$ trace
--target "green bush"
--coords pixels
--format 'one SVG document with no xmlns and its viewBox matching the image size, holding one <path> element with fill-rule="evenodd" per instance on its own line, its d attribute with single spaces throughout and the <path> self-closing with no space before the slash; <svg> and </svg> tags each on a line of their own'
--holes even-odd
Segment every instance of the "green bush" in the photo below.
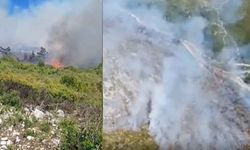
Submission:
<svg viewBox="0 0 250 150">
<path fill-rule="evenodd" d="M 85 150 L 96 149 L 100 149 L 101 145 L 101 132 L 100 123 L 102 119 L 102 116 L 96 114 L 101 114 L 102 104 L 102 67 L 101 65 L 95 68 L 87 69 L 81 69 L 72 67 L 57 69 L 46 65 L 42 67 L 38 65 L 24 63 L 9 59 L 0 59 L 0 103 L 18 108 L 22 108 L 22 104 L 33 105 L 40 105 L 46 110 L 54 110 L 56 106 L 66 110 L 64 111 L 70 114 L 74 113 L 75 107 L 79 112 L 79 114 L 83 114 L 83 120 L 75 122 L 66 119 L 60 123 L 59 127 L 61 134 L 61 138 L 60 149 L 80 149 Z M 10 119 L 10 122 L 19 123 L 24 121 L 25 129 L 23 136 L 29 136 L 27 135 L 36 136 L 36 133 L 30 130 L 30 128 L 36 127 L 40 130 L 42 135 L 37 135 L 38 138 L 42 139 L 50 130 L 50 126 L 46 121 L 42 123 L 34 119 L 22 118 L 17 116 Z M 93 126 L 99 129 L 87 131 L 86 130 Z M 93 125 L 90 123 L 98 124 L 98 126 Z M 22 109 L 17 112 L 24 112 Z M 0 113 L 5 113 L 2 109 Z M 14 92 L 10 92 L 11 89 Z M 81 128 L 87 128 L 84 130 Z"/>
<path fill-rule="evenodd" d="M 71 149 L 74 150 L 79 149 L 79 131 L 78 127 L 76 127 L 75 123 L 73 121 L 67 120 L 66 119 L 61 122 L 59 128 L 60 126 L 61 132 L 61 142 L 60 149 L 63 150 L 67 150 Z"/>
<path fill-rule="evenodd" d="M 33 130 L 29 129 L 26 129 L 23 135 L 24 138 L 25 136 L 25 138 L 29 136 L 35 137 L 36 135 L 36 134 Z"/>
<path fill-rule="evenodd" d="M 15 126 L 19 124 L 24 121 L 24 118 L 22 114 L 17 112 L 15 113 L 5 121 L 6 125 L 10 125 Z"/>
<path fill-rule="evenodd" d="M 39 61 L 37 65 L 40 67 L 44 67 L 45 65 L 46 64 L 42 61 Z"/>
<path fill-rule="evenodd" d="M 250 83 L 250 74 L 247 74 L 245 78 L 244 77 L 244 82 L 248 84 Z"/>
<path fill-rule="evenodd" d="M 211 47 L 210 47 L 213 51 L 216 54 L 220 52 L 223 48 L 225 43 L 224 44 L 224 39 L 222 39 L 226 36 L 224 32 L 223 31 L 223 30 L 219 25 L 215 24 L 210 24 L 206 27 L 205 32 L 205 37 L 206 37 L 212 41 L 212 43 L 210 43 Z"/>
<path fill-rule="evenodd" d="M 102 132 L 101 134 L 98 130 L 87 128 L 89 129 L 86 129 L 82 130 L 80 134 L 81 148 L 86 150 L 99 149 L 102 147 Z"/>
<path fill-rule="evenodd" d="M 29 128 L 33 126 L 32 120 L 28 119 L 30 118 L 25 118 L 24 122 L 25 128 Z"/>
<path fill-rule="evenodd" d="M 39 125 L 39 129 L 44 132 L 48 133 L 50 130 L 50 123 L 48 122 L 43 122 Z"/>
<path fill-rule="evenodd" d="M 78 89 L 80 88 L 80 84 L 76 78 L 72 76 L 68 76 L 64 75 L 63 77 L 62 75 L 60 82 L 65 85 L 69 87 L 72 87 Z"/>
<path fill-rule="evenodd" d="M 103 68 L 103 64 L 99 64 L 94 70 L 95 70 L 97 74 L 102 76 Z"/>
<path fill-rule="evenodd" d="M 239 44 L 249 44 L 250 42 L 250 25 L 249 27 L 250 21 L 250 1 L 248 0 L 243 0 L 243 4 L 239 12 L 241 16 L 242 15 L 243 15 L 243 19 L 242 19 L 237 22 L 233 24 L 230 24 L 226 26 L 228 30 L 234 37 Z"/>
<path fill-rule="evenodd" d="M 80 130 L 78 126 L 75 125 L 77 124 L 73 121 L 66 119 L 62 121 L 59 126 L 61 130 L 61 142 L 60 149 L 65 150 L 71 149 L 76 150 L 96 150 L 101 149 L 102 138 L 101 134 L 99 130 L 85 129 L 87 130 Z"/>
<path fill-rule="evenodd" d="M 17 109 L 21 109 L 22 108 L 22 104 L 20 99 L 15 92 L 11 91 L 13 92 L 6 93 L 4 92 L 0 97 L 0 101 L 3 105 L 7 105 L 13 107 Z"/>
<path fill-rule="evenodd" d="M 9 145 L 8 147 L 7 145 L 7 150 L 16 150 L 17 149 L 15 145 Z"/>
<path fill-rule="evenodd" d="M 19 62 L 8 58 L 0 59 L 0 92 L 2 91 L 9 92 L 8 89 L 11 89 L 17 92 L 21 99 L 27 101 L 34 103 L 34 102 L 39 104 L 39 102 L 44 101 L 52 103 L 55 102 L 61 102 L 67 100 L 74 102 L 86 104 L 102 106 L 102 90 L 100 84 L 102 81 L 102 72 L 101 65 L 95 68 L 83 70 L 78 68 L 71 67 L 58 70 L 48 66 L 40 67 L 36 65 Z"/>
<path fill-rule="evenodd" d="M 168 0 L 167 3 L 165 15 L 167 19 L 168 20 L 172 21 L 176 21 L 188 18 L 190 16 L 191 16 L 197 12 L 199 8 L 203 5 L 203 0 Z"/>
</svg>

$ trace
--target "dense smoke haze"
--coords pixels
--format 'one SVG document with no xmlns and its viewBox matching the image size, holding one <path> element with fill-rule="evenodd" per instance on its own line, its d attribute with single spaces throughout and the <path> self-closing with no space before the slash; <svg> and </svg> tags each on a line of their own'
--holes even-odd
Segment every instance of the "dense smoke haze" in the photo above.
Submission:
<svg viewBox="0 0 250 150">
<path fill-rule="evenodd" d="M 177 149 L 238 149 L 249 142 L 249 133 L 247 133 L 250 125 L 249 102 L 249 86 L 244 83 L 241 78 L 243 76 L 236 73 L 243 71 L 236 64 L 240 63 L 240 55 L 239 50 L 243 48 L 238 46 L 234 40 L 225 29 L 224 24 L 235 22 L 242 17 L 237 13 L 242 2 L 236 4 L 235 1 L 194 1 L 197 2 L 202 2 L 199 7 L 214 10 L 218 16 L 214 19 L 213 23 L 220 27 L 222 32 L 217 34 L 222 34 L 225 45 L 221 52 L 216 53 L 211 49 L 212 44 L 204 33 L 211 20 L 210 20 L 196 12 L 187 19 L 180 18 L 176 21 L 168 21 L 164 15 L 171 1 L 128 1 L 106 0 L 104 3 L 104 128 L 105 132 L 110 132 L 121 129 L 130 130 L 138 130 L 143 127 L 147 126 L 151 135 L 159 145 L 161 149 L 166 149 L 170 148 Z M 229 8 L 235 13 L 227 13 Z"/>
<path fill-rule="evenodd" d="M 0 18 L 1 25 L 0 30 L 0 45 L 4 47 L 10 46 L 14 51 L 24 51 L 37 49 L 41 46 L 45 47 L 49 51 L 50 59 L 58 58 L 65 65 L 70 65 L 82 67 L 92 67 L 98 65 L 102 60 L 102 2 L 99 0 L 74 0 L 70 1 L 52 0 L 45 1 L 38 5 L 31 5 L 28 9 L 22 10 L 16 9 L 13 13 L 9 14 L 7 7 L 9 0 L 1 1 Z M 48 61 L 49 64 L 51 60 Z"/>
</svg>

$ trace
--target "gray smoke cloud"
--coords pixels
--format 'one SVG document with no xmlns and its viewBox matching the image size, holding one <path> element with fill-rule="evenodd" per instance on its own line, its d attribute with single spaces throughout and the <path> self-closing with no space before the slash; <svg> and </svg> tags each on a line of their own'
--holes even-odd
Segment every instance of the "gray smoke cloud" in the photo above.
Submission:
<svg viewBox="0 0 250 150">
<path fill-rule="evenodd" d="M 32 6 L 27 10 L 17 10 L 17 12 L 13 14 L 9 15 L 6 5 L 10 1 L 6 0 L 1 2 L 0 17 L 1 26 L 0 31 L 0 45 L 5 47 L 9 46 L 18 51 L 23 50 L 23 51 L 33 49 L 42 46 L 48 50 L 50 55 L 50 59 L 58 58 L 66 65 L 70 65 L 82 67 L 92 67 L 97 65 L 102 62 L 102 4 L 101 0 L 79 0 L 65 1 L 55 0 L 45 1 L 41 4 Z M 49 63 L 52 60 L 48 60 Z"/>
<path fill-rule="evenodd" d="M 207 56 L 207 51 L 213 52 L 204 45 L 206 41 L 204 30 L 208 25 L 210 21 L 204 17 L 199 15 L 199 13 L 184 20 L 176 22 L 167 21 L 164 16 L 165 11 L 162 6 L 170 1 L 157 1 L 163 5 L 150 5 L 136 4 L 137 1 L 122 1 L 106 0 L 104 3 L 104 131 L 107 132 L 123 129 L 128 130 L 140 130 L 141 127 L 147 126 L 151 135 L 159 145 L 161 149 L 235 149 L 240 148 L 250 140 L 247 131 L 249 127 L 249 105 L 247 105 L 249 97 L 250 89 L 235 73 L 242 70 L 238 67 L 234 67 L 238 49 L 234 41 L 230 38 L 222 51 L 215 60 Z M 211 8 L 219 12 L 223 8 L 224 4 L 231 5 L 225 1 L 221 2 L 219 6 L 217 1 L 203 1 L 202 7 Z M 216 22 L 220 27 L 224 29 L 224 24 L 220 20 Z M 154 3 L 153 1 L 138 1 L 147 3 Z M 224 40 L 231 36 L 225 32 L 226 35 Z M 234 15 L 227 16 L 234 18 Z M 240 6 L 236 6 L 235 10 Z"/>
<path fill-rule="evenodd" d="M 48 46 L 52 48 L 57 50 L 57 48 L 62 49 L 58 53 L 62 55 L 59 56 L 65 64 L 74 65 L 79 65 L 85 67 L 94 66 L 102 62 L 102 5 L 101 1 L 95 0 L 93 1 L 89 1 L 87 5 L 85 5 L 83 10 L 77 13 L 73 16 L 65 16 L 64 20 L 53 27 L 49 35 Z M 80 2 L 79 6 L 83 7 Z"/>
</svg>

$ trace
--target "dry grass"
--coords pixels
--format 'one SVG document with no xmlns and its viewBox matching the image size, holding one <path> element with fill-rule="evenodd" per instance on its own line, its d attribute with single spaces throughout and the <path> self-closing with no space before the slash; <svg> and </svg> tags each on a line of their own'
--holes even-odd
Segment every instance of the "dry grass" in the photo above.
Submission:
<svg viewBox="0 0 250 150">
<path fill-rule="evenodd" d="M 107 133 L 103 135 L 103 149 L 106 150 L 157 150 L 158 148 L 158 147 L 151 136 L 150 138 L 150 136 L 146 130 L 141 130 L 143 131 L 118 131 L 110 133 Z"/>
</svg>

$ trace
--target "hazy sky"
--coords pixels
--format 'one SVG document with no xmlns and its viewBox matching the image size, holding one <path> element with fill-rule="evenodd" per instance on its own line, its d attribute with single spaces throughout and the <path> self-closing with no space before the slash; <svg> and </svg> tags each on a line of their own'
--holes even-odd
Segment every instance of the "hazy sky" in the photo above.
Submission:
<svg viewBox="0 0 250 150">
<path fill-rule="evenodd" d="M 101 0 L 0 0 L 0 46 L 6 47 L 9 46 L 14 50 L 30 50 L 28 49 L 42 46 L 52 53 L 56 51 L 56 55 L 63 58 L 65 64 L 74 65 L 78 65 L 84 67 L 93 66 L 101 62 L 102 54 L 102 4 Z"/>
<path fill-rule="evenodd" d="M 8 0 L 8 4 L 7 6 L 9 14 L 11 14 L 15 13 L 19 11 L 26 10 L 28 10 L 30 6 L 38 5 L 48 0 Z"/>
</svg>

